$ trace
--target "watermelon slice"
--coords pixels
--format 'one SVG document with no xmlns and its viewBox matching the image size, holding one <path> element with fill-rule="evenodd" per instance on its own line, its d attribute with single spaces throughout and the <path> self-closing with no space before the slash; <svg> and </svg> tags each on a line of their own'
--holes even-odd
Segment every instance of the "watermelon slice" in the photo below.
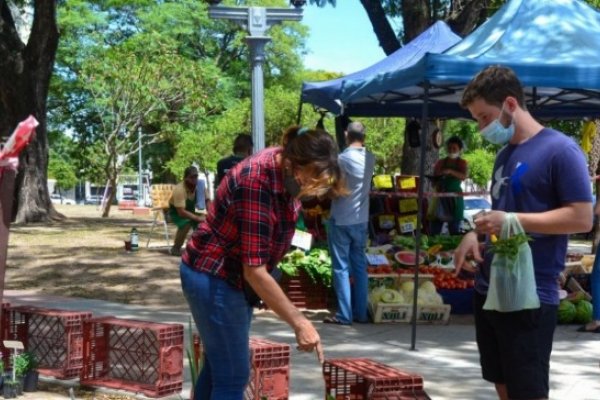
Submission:
<svg viewBox="0 0 600 400">
<path fill-rule="evenodd" d="M 404 265 L 410 265 L 414 266 L 415 265 L 416 253 L 413 251 L 399 251 L 394 254 L 394 257 L 397 262 Z M 422 254 L 418 259 L 418 264 L 423 264 L 424 262 L 424 258 Z"/>
</svg>

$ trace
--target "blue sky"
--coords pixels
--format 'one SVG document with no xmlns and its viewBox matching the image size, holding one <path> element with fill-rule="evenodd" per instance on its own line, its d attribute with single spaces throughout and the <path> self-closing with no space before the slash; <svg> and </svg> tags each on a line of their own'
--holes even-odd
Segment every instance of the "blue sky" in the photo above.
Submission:
<svg viewBox="0 0 600 400">
<path fill-rule="evenodd" d="M 367 67 L 384 58 L 385 54 L 379 45 L 377 39 L 367 15 L 359 0 L 338 0 L 335 8 L 329 5 L 322 8 L 314 6 L 305 6 L 302 23 L 310 28 L 310 36 L 307 42 L 309 52 L 304 59 L 305 67 L 309 69 L 320 69 L 347 74 Z"/>
</svg>

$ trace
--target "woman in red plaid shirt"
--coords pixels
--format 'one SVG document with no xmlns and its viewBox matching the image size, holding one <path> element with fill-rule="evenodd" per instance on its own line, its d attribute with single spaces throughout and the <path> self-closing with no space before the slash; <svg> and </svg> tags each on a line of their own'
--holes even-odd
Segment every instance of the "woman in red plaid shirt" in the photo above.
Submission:
<svg viewBox="0 0 600 400">
<path fill-rule="evenodd" d="M 321 130 L 291 127 L 284 134 L 281 147 L 268 148 L 244 160 L 231 169 L 220 183 L 206 219 L 194 233 L 185 250 L 180 268 L 183 292 L 188 302 L 204 346 L 204 364 L 195 386 L 195 400 L 241 400 L 249 378 L 249 333 L 252 314 L 252 304 L 245 292 L 254 292 L 276 313 L 294 329 L 299 350 L 310 352 L 316 350 L 319 361 L 324 361 L 319 335 L 312 324 L 288 299 L 270 273 L 290 247 L 300 206 L 299 198 L 306 196 L 336 197 L 347 193 L 337 161 L 337 146 L 331 135 Z"/>
</svg>

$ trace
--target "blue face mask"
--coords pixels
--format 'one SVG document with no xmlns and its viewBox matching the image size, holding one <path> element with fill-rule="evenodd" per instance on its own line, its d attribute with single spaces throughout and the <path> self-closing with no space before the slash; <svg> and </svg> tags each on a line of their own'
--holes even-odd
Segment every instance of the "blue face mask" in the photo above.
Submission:
<svg viewBox="0 0 600 400">
<path fill-rule="evenodd" d="M 514 134 L 515 127 L 511 117 L 511 122 L 508 127 L 504 127 L 499 120 L 500 117 L 504 111 L 504 106 L 503 106 L 500 113 L 499 117 L 494 120 L 484 128 L 481 131 L 482 136 L 488 141 L 494 144 L 504 145 L 511 139 Z"/>
</svg>

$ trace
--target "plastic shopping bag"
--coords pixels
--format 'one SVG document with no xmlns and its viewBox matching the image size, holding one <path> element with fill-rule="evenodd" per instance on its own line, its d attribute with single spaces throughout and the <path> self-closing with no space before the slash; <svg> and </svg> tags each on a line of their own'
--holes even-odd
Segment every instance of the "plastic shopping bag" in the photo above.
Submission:
<svg viewBox="0 0 600 400">
<path fill-rule="evenodd" d="M 511 312 L 526 309 L 533 309 L 541 307 L 537 292 L 532 255 L 530 245 L 526 240 L 521 242 L 515 254 L 508 254 L 503 251 L 496 250 L 491 263 L 491 273 L 487 298 L 483 309 L 504 312 Z M 525 233 L 515 214 L 508 212 L 501 230 L 499 240 L 506 239 L 516 235 Z"/>
</svg>

